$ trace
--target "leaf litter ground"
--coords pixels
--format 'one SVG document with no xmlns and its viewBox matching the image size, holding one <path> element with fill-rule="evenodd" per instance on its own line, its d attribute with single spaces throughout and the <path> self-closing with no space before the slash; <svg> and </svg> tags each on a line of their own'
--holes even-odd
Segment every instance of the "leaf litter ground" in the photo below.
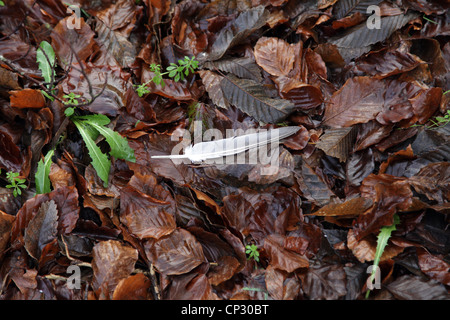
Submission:
<svg viewBox="0 0 450 320">
<path fill-rule="evenodd" d="M 450 195 L 449 126 L 444 117 L 450 106 L 450 26 L 444 1 L 314 1 L 283 0 L 277 1 L 88 1 L 31 1 L 5 0 L 0 5 L 0 299 L 40 299 L 365 299 L 370 268 L 375 258 L 379 262 L 381 287 L 370 292 L 369 299 L 449 299 L 450 267 L 449 201 Z M 173 138 L 183 128 L 194 142 L 196 120 L 204 129 L 233 130 L 297 126 L 301 129 L 280 146 L 279 168 L 274 175 L 262 175 L 263 164 L 190 165 L 150 157 L 170 154 L 179 142 Z M 76 116 L 107 115 L 106 139 L 83 130 L 111 162 L 110 170 L 100 178 L 81 134 L 66 117 L 67 97 L 77 97 Z M 152 83 L 154 65 L 167 67 L 194 55 L 200 67 L 184 79 L 164 79 L 164 86 Z M 121 160 L 109 155 L 113 136 L 120 150 L 119 135 L 126 138 L 136 161 Z M 376 250 L 380 229 L 391 233 L 381 256 Z M 367 6 L 376 4 L 380 11 L 380 28 L 369 27 L 374 18 Z M 26 180 L 20 194 L 14 194 L 7 176 Z M 56 57 L 46 57 L 46 45 L 51 45 Z M 146 83 L 145 94 L 138 94 L 135 86 Z M 73 266 L 80 271 L 76 282 L 71 271 Z"/>
</svg>

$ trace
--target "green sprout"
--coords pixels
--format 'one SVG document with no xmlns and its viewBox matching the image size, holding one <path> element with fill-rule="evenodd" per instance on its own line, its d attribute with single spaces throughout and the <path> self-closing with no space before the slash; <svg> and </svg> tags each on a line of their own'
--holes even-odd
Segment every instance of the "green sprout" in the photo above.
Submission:
<svg viewBox="0 0 450 320">
<path fill-rule="evenodd" d="M 13 189 L 13 193 L 14 197 L 16 197 L 22 193 L 21 188 L 24 189 L 28 187 L 24 184 L 26 180 L 27 179 L 22 179 L 18 178 L 19 174 L 18 172 L 7 172 L 6 175 L 7 180 L 11 183 L 5 187 L 11 189 Z"/>
<path fill-rule="evenodd" d="M 82 97 L 72 92 L 71 92 L 68 94 L 62 97 L 68 100 L 63 103 L 66 105 L 75 105 L 75 106 L 79 104 L 78 99 Z M 67 107 L 64 112 L 67 117 L 73 116 L 75 108 L 73 107 Z"/>
<path fill-rule="evenodd" d="M 440 116 L 435 117 L 435 120 L 430 119 L 430 120 L 432 123 L 432 125 L 428 126 L 425 127 L 428 129 L 432 129 L 445 126 L 446 125 L 450 122 L 450 110 L 447 110 L 447 113 L 443 116 L 442 117 Z M 413 127 L 417 127 L 422 126 L 424 125 L 417 124 L 415 125 L 410 126 Z"/>
<path fill-rule="evenodd" d="M 172 63 L 167 67 L 166 72 L 161 72 L 161 65 L 152 63 L 149 67 L 150 71 L 154 73 L 153 78 L 144 83 L 139 85 L 135 85 L 136 91 L 140 97 L 144 96 L 146 94 L 150 93 L 150 89 L 148 87 L 148 83 L 152 82 L 163 87 L 165 85 L 163 77 L 166 74 L 176 82 L 183 80 L 191 73 L 194 73 L 198 66 L 198 62 L 194 57 L 188 58 L 190 57 L 185 56 L 183 60 L 178 60 L 178 64 Z"/>
<path fill-rule="evenodd" d="M 252 245 L 246 245 L 246 254 L 248 254 L 249 255 L 248 260 L 253 258 L 256 262 L 259 262 L 259 255 L 258 247 L 254 244 L 250 244 Z"/>
</svg>

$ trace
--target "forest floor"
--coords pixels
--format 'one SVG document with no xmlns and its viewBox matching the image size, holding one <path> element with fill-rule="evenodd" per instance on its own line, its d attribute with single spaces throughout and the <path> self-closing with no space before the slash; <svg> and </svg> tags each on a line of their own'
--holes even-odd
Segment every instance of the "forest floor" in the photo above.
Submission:
<svg viewBox="0 0 450 320">
<path fill-rule="evenodd" d="M 0 6 L 0 300 L 194 299 L 327 300 L 433 300 L 450 298 L 450 234 L 449 230 L 450 168 L 450 18 L 446 1 L 270 0 L 171 1 L 167 0 L 2 0 Z M 297 127 L 297 132 L 282 140 L 274 154 L 251 154 L 242 165 L 233 160 L 202 164 L 151 157 L 157 155 L 179 154 L 188 144 L 233 136 L 282 127 Z M 368 280 L 372 265 L 377 271 L 374 288 Z"/>
</svg>

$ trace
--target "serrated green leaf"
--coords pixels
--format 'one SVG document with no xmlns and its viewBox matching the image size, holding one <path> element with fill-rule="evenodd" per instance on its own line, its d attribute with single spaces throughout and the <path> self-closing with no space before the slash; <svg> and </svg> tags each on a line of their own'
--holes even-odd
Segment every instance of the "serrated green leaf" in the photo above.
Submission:
<svg viewBox="0 0 450 320">
<path fill-rule="evenodd" d="M 43 79 L 44 77 L 45 82 L 50 83 L 54 77 L 54 67 L 56 59 L 55 58 L 55 53 L 51 45 L 46 41 L 42 41 L 39 47 L 36 52 L 36 58 L 38 66 L 42 73 Z"/>
<path fill-rule="evenodd" d="M 377 239 L 377 246 L 373 263 L 373 266 L 371 275 L 370 276 L 372 282 L 374 278 L 376 271 L 378 268 L 381 257 L 384 251 L 392 232 L 396 230 L 396 225 L 400 223 L 400 219 L 398 215 L 396 213 L 394 216 L 394 220 L 392 225 L 383 227 L 381 228 Z M 370 293 L 370 290 L 368 290 L 366 294 L 367 299 Z"/>
<path fill-rule="evenodd" d="M 42 159 L 38 162 L 38 166 L 37 170 L 35 174 L 36 194 L 43 194 L 51 192 L 51 187 L 50 189 L 51 183 L 49 178 L 51 163 L 52 163 L 51 159 L 54 153 L 54 150 L 50 150 L 46 155 L 42 161 Z"/>
<path fill-rule="evenodd" d="M 96 145 L 94 141 L 89 134 L 85 124 L 78 120 L 72 119 L 74 123 L 77 127 L 85 143 L 92 161 L 91 162 L 98 175 L 104 183 L 104 186 L 107 187 L 108 185 L 108 181 L 109 173 L 111 165 L 111 162 L 107 155 L 101 152 L 100 148 Z"/>
<path fill-rule="evenodd" d="M 93 123 L 97 124 L 101 126 L 107 125 L 110 123 L 110 119 L 105 115 L 99 114 L 92 114 L 94 115 L 77 116 L 73 118 L 73 120 L 77 120 L 88 121 L 91 123 Z"/>
<path fill-rule="evenodd" d="M 134 151 L 128 144 L 128 142 L 125 137 L 122 137 L 119 133 L 114 131 L 109 128 L 101 126 L 95 123 L 87 121 L 87 123 L 95 128 L 100 134 L 104 136 L 107 142 L 110 146 L 111 150 L 110 154 L 116 158 L 121 159 L 132 162 L 137 161 L 134 155 Z"/>
</svg>

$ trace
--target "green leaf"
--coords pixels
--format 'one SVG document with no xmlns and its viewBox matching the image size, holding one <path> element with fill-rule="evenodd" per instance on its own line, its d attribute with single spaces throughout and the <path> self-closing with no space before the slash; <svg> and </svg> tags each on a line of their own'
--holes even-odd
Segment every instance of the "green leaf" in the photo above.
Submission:
<svg viewBox="0 0 450 320">
<path fill-rule="evenodd" d="M 86 123 L 93 126 L 100 134 L 104 136 L 107 142 L 110 146 L 111 150 L 110 154 L 115 157 L 119 159 L 123 159 L 127 161 L 133 162 L 137 161 L 134 155 L 134 150 L 129 146 L 126 138 L 122 137 L 119 133 L 114 131 L 109 128 L 101 126 L 94 122 L 87 121 Z"/>
<path fill-rule="evenodd" d="M 36 193 L 37 194 L 43 194 L 51 192 L 51 188 L 50 187 L 51 185 L 49 177 L 51 164 L 52 163 L 51 159 L 54 153 L 54 150 L 50 150 L 46 155 L 43 160 L 41 159 L 38 163 L 38 167 L 35 175 Z"/>
<path fill-rule="evenodd" d="M 51 83 L 55 76 L 54 69 L 55 61 L 56 61 L 55 57 L 55 53 L 51 45 L 46 41 L 42 41 L 39 48 L 37 50 L 36 54 L 36 58 L 38 66 L 42 73 L 44 79 L 46 83 Z"/>
<path fill-rule="evenodd" d="M 86 125 L 80 121 L 76 119 L 72 119 L 74 123 L 77 127 L 85 143 L 92 161 L 91 162 L 98 175 L 104 183 L 104 186 L 107 187 L 108 185 L 108 181 L 109 173 L 111 165 L 111 162 L 107 155 L 102 153 L 99 147 L 95 143 L 88 132 L 89 129 L 86 129 Z"/>
<path fill-rule="evenodd" d="M 73 115 L 75 109 L 73 107 L 69 107 L 65 109 L 64 114 L 67 116 L 65 117 L 69 117 Z"/>
<path fill-rule="evenodd" d="M 105 115 L 99 114 L 95 114 L 93 115 L 77 116 L 72 119 L 76 120 L 89 121 L 90 123 L 94 123 L 102 126 L 107 125 L 110 123 L 110 119 Z"/>
</svg>

